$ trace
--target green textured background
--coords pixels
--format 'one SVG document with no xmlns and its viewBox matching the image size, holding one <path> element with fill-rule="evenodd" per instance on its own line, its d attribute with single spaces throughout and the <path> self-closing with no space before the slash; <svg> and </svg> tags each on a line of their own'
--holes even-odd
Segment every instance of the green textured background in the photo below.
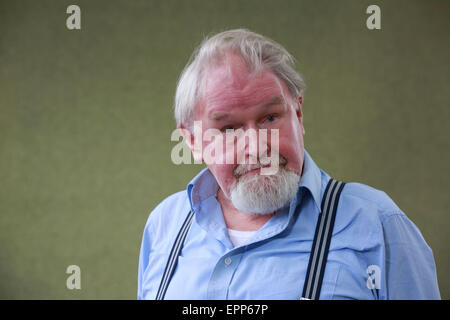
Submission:
<svg viewBox="0 0 450 320">
<path fill-rule="evenodd" d="M 264 1 L 260 0 L 234 1 L 6 1 L 0 2 L 0 299 L 135 299 L 138 257 L 142 232 L 149 212 L 165 197 L 183 188 L 202 165 L 173 165 L 170 160 L 170 150 L 177 143 L 169 141 L 174 124 L 171 108 L 177 79 L 193 49 L 205 35 L 231 28 L 244 27 L 271 37 L 286 47 L 295 57 L 308 85 L 304 105 L 307 149 L 320 167 L 336 178 L 365 183 L 386 191 L 417 225 L 434 251 L 442 298 L 450 298 L 449 257 L 449 114 L 449 61 L 450 1 Z M 366 9 L 371 3 L 381 6 L 382 31 L 370 31 L 365 27 Z M 66 7 L 76 3 L 81 7 L 82 31 L 66 29 Z M 81 267 L 81 290 L 67 290 L 65 269 L 73 263 Z"/>
</svg>

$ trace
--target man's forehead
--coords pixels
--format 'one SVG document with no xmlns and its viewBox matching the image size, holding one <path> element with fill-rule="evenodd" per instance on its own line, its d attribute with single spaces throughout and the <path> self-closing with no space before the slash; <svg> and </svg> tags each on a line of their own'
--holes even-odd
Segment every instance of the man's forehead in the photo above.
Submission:
<svg viewBox="0 0 450 320">
<path fill-rule="evenodd" d="M 250 68 L 241 56 L 231 53 L 224 54 L 220 60 L 206 66 L 204 71 L 205 81 L 205 87 L 214 87 L 218 81 L 221 85 L 225 85 L 233 87 L 237 89 L 241 88 L 247 85 L 249 81 L 257 79 L 274 77 L 273 71 L 263 66 Z M 277 78 L 272 79 L 276 81 Z"/>
<path fill-rule="evenodd" d="M 222 55 L 220 59 L 217 60 L 213 63 L 207 65 L 205 74 L 206 78 L 210 81 L 219 78 L 233 83 L 238 86 L 240 82 L 244 82 L 248 80 L 248 78 L 255 74 L 259 70 L 251 70 L 245 61 L 242 57 L 236 54 L 231 53 L 227 53 Z"/>
<path fill-rule="evenodd" d="M 233 68 L 228 68 L 221 66 L 211 70 L 206 74 L 205 84 L 202 96 L 202 105 L 207 109 L 226 109 L 238 106 L 250 106 L 262 104 L 272 103 L 275 98 L 279 103 L 284 94 L 284 90 L 282 82 L 270 70 L 266 69 L 259 70 L 258 72 L 252 73 L 247 70 L 233 70 Z"/>
</svg>

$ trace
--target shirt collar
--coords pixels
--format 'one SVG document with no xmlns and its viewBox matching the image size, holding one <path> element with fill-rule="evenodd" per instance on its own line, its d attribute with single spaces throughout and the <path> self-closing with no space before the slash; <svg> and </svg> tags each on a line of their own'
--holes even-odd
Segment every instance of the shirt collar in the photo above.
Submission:
<svg viewBox="0 0 450 320">
<path fill-rule="evenodd" d="M 190 182 L 187 187 L 188 196 L 192 210 L 196 204 L 209 197 L 216 196 L 219 186 L 214 176 L 208 168 L 203 168 Z M 303 188 L 309 190 L 320 212 L 321 202 L 321 189 L 322 185 L 321 176 L 321 170 L 319 169 L 306 150 L 304 150 L 304 165 L 298 193 Z M 296 196 L 293 200 L 293 202 L 297 202 L 298 192 Z"/>
<path fill-rule="evenodd" d="M 192 211 L 194 209 L 194 205 L 198 203 L 211 196 L 216 196 L 219 186 L 215 178 L 211 172 L 208 168 L 204 168 L 190 181 L 187 187 L 187 190 L 191 208 Z"/>
<path fill-rule="evenodd" d="M 321 204 L 321 198 L 322 180 L 321 171 L 315 163 L 307 151 L 305 149 L 304 154 L 304 164 L 303 171 L 300 183 L 300 189 L 305 188 L 309 190 L 320 212 Z"/>
</svg>

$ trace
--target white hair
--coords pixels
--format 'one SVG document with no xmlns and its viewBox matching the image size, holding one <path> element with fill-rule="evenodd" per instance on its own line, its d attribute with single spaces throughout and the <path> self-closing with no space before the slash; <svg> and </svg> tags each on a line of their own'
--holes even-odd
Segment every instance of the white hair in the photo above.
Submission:
<svg viewBox="0 0 450 320">
<path fill-rule="evenodd" d="M 305 88 L 305 84 L 300 74 L 295 71 L 294 66 L 294 60 L 287 50 L 274 41 L 263 36 L 245 29 L 236 29 L 219 33 L 211 37 L 205 39 L 195 51 L 181 75 L 177 86 L 175 98 L 174 110 L 177 127 L 181 124 L 188 128 L 192 123 L 194 115 L 194 109 L 200 95 L 205 68 L 215 63 L 221 62 L 225 53 L 230 51 L 241 56 L 247 66 L 251 71 L 258 70 L 262 67 L 268 68 L 281 80 L 285 83 L 292 97 L 296 99 L 300 96 Z"/>
</svg>

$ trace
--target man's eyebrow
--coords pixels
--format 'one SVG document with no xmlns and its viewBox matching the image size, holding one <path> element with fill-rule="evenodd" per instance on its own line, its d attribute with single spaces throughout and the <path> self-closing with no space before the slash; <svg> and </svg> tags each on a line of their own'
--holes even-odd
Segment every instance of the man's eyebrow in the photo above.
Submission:
<svg viewBox="0 0 450 320">
<path fill-rule="evenodd" d="M 276 97 L 272 97 L 268 102 L 263 105 L 266 107 L 268 107 L 272 105 L 275 105 L 284 103 L 284 98 L 280 96 L 274 96 Z"/>
<path fill-rule="evenodd" d="M 262 105 L 264 106 L 262 107 L 267 108 L 274 105 L 283 104 L 284 102 L 284 98 L 281 96 L 274 96 L 267 102 Z M 228 113 L 216 112 L 212 112 L 209 116 L 210 119 L 216 121 L 223 121 L 228 119 L 229 118 L 229 114 Z"/>
<path fill-rule="evenodd" d="M 209 117 L 212 120 L 219 121 L 226 120 L 229 116 L 228 114 L 224 113 L 211 113 Z"/>
</svg>

